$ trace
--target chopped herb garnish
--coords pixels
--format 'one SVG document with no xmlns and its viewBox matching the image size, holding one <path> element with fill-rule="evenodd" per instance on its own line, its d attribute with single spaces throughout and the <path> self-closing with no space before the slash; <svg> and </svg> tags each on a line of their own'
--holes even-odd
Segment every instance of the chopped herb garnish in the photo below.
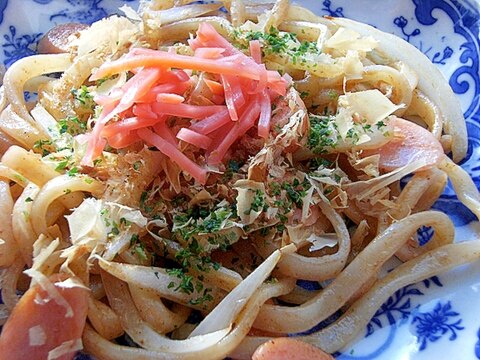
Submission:
<svg viewBox="0 0 480 360">
<path fill-rule="evenodd" d="M 334 117 L 326 116 L 328 117 L 312 115 L 309 117 L 310 123 L 310 131 L 307 144 L 309 148 L 311 148 L 314 153 L 322 153 L 327 152 L 325 148 L 329 147 L 333 148 L 337 145 L 336 132 L 336 125 Z"/>
<path fill-rule="evenodd" d="M 316 170 L 320 168 L 330 168 L 328 167 L 332 166 L 333 162 L 327 159 L 319 157 L 318 157 L 311 159 L 309 162 L 309 167 L 314 170 Z"/>
<path fill-rule="evenodd" d="M 85 122 L 81 121 L 78 117 L 74 116 L 72 117 L 68 117 L 64 119 L 59 120 L 58 123 L 59 130 L 60 134 L 64 134 L 67 133 L 73 136 L 85 133 L 87 129 L 87 126 Z"/>
<path fill-rule="evenodd" d="M 287 198 L 292 202 L 300 209 L 303 205 L 303 198 L 306 194 L 306 190 L 301 186 L 299 187 L 297 183 L 290 184 L 286 182 L 282 183 L 282 188 L 286 190 Z"/>
<path fill-rule="evenodd" d="M 72 88 L 71 93 L 74 97 L 74 99 L 78 101 L 81 105 L 85 107 L 89 107 L 89 108 L 94 106 L 93 97 L 89 91 L 88 87 L 84 85 L 83 85 L 78 89 L 73 89 Z"/>
<path fill-rule="evenodd" d="M 146 260 L 147 258 L 147 254 L 145 249 L 145 245 L 141 242 L 139 237 L 138 234 L 133 234 L 130 239 L 130 246 L 131 252 L 132 254 L 136 254 L 141 260 Z M 119 230 L 118 225 L 114 221 L 112 225 L 113 226 L 112 230 L 110 234 L 114 235 L 118 235 L 119 234 Z M 109 220 L 107 226 L 109 226 L 110 224 Z"/>
<path fill-rule="evenodd" d="M 74 175 L 78 174 L 79 171 L 77 167 L 74 167 L 72 168 L 67 172 L 68 176 L 76 176 Z"/>
<path fill-rule="evenodd" d="M 309 96 L 309 92 L 305 91 L 303 91 L 300 93 L 300 97 L 303 99 L 304 99 Z"/>
<path fill-rule="evenodd" d="M 280 195 L 281 191 L 281 187 L 279 183 L 277 182 L 272 182 L 271 184 L 270 182 L 270 187 L 271 193 L 273 196 L 277 196 Z"/>
<path fill-rule="evenodd" d="M 256 190 L 255 193 L 250 209 L 245 211 L 245 215 L 249 215 L 252 211 L 257 212 L 263 209 L 265 205 L 264 193 L 260 190 Z"/>
<path fill-rule="evenodd" d="M 114 77 L 110 76 L 106 76 L 97 80 L 96 81 L 96 85 L 99 86 L 103 84 L 105 82 L 112 79 Z"/>
<path fill-rule="evenodd" d="M 130 226 L 131 224 L 131 222 L 123 217 L 121 217 L 120 220 L 120 225 L 126 226 Z"/>
<path fill-rule="evenodd" d="M 190 239 L 194 234 L 203 234 L 214 233 L 220 230 L 223 224 L 232 214 L 231 209 L 225 208 L 220 208 L 210 212 L 203 208 L 193 208 L 186 214 L 179 214 L 174 217 L 174 224 L 181 236 L 186 240 Z"/>
<path fill-rule="evenodd" d="M 51 153 L 49 149 L 48 149 L 52 144 L 53 143 L 49 140 L 36 140 L 33 146 L 34 149 L 38 149 L 42 151 L 42 156 L 46 156 L 50 154 Z"/>
<path fill-rule="evenodd" d="M 108 235 L 114 236 L 119 235 L 120 231 L 118 227 L 116 226 L 114 226 L 110 232 L 110 234 Z"/>
<path fill-rule="evenodd" d="M 144 191 L 143 191 L 140 198 L 140 207 L 143 208 L 144 208 L 145 204 L 145 200 L 146 201 L 148 196 L 148 192 Z"/>
<path fill-rule="evenodd" d="M 192 305 L 200 305 L 206 302 L 212 301 L 214 299 L 212 295 L 207 292 L 212 292 L 212 289 L 208 288 L 207 287 L 204 291 L 203 295 L 201 297 L 194 299 L 192 299 L 188 302 Z"/>
<path fill-rule="evenodd" d="M 13 177 L 20 182 L 26 182 L 27 180 L 26 178 L 19 174 L 14 174 L 14 176 Z"/>
<path fill-rule="evenodd" d="M 132 164 L 134 165 L 132 165 L 134 170 L 137 171 L 139 170 L 142 164 L 142 162 L 141 161 L 137 161 Z"/>
<path fill-rule="evenodd" d="M 378 121 L 376 124 L 378 130 L 380 130 L 387 125 L 385 123 L 384 121 Z"/>
<path fill-rule="evenodd" d="M 145 250 L 143 246 L 143 244 L 137 244 L 134 248 L 135 252 L 141 260 L 146 260 L 147 258 L 147 256 Z"/>
<path fill-rule="evenodd" d="M 139 238 L 138 234 L 133 234 L 131 237 L 130 241 L 130 245 L 131 247 L 135 245 L 137 242 L 138 244 Z"/>
<path fill-rule="evenodd" d="M 229 160 L 229 162 L 227 164 L 226 170 L 223 176 L 224 181 L 227 181 L 232 179 L 233 175 L 239 172 L 242 165 L 241 163 L 235 160 Z"/>
<path fill-rule="evenodd" d="M 337 99 L 339 95 L 337 91 L 330 89 L 328 92 L 328 97 L 332 100 L 333 100 Z"/>
<path fill-rule="evenodd" d="M 243 32 L 239 30 L 234 31 L 233 35 L 237 40 L 247 42 L 254 40 L 259 40 L 262 46 L 262 51 L 264 56 L 275 55 L 279 57 L 289 57 L 293 64 L 297 64 L 305 68 L 310 61 L 310 55 L 320 55 L 321 51 L 318 47 L 316 42 L 312 41 L 300 41 L 294 33 L 280 31 L 274 27 L 271 27 L 269 31 L 265 33 L 260 31 L 251 31 Z M 241 48 L 247 48 L 246 44 L 242 44 Z"/>
<path fill-rule="evenodd" d="M 359 135 L 355 128 L 351 128 L 347 130 L 346 138 L 351 139 L 353 144 L 356 144 L 359 140 Z"/>
<path fill-rule="evenodd" d="M 55 168 L 56 171 L 60 171 L 65 170 L 65 169 L 67 166 L 69 162 L 69 160 L 63 160 L 59 162 Z"/>
<path fill-rule="evenodd" d="M 272 284 L 278 283 L 278 279 L 275 277 L 271 276 L 264 282 Z"/>
<path fill-rule="evenodd" d="M 365 124 L 364 126 L 363 124 L 363 128 L 364 132 L 373 132 L 372 127 L 373 126 L 369 124 Z"/>
<path fill-rule="evenodd" d="M 168 275 L 173 276 L 174 276 L 180 279 L 180 282 L 174 290 L 175 291 L 179 291 L 184 293 L 189 294 L 193 293 L 195 289 L 194 287 L 193 280 L 193 276 L 189 275 L 186 274 L 183 269 L 175 268 L 173 269 L 167 269 L 166 271 Z M 173 288 L 175 285 L 172 281 L 168 286 L 169 288 Z"/>
</svg>

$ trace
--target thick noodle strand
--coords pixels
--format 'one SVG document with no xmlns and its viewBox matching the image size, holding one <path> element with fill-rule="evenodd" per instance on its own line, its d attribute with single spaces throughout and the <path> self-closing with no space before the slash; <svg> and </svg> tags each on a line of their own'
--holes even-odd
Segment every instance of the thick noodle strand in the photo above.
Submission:
<svg viewBox="0 0 480 360">
<path fill-rule="evenodd" d="M 375 284 L 363 297 L 353 304 L 341 318 L 331 325 L 311 335 L 298 337 L 299 339 L 319 347 L 326 352 L 333 353 L 341 349 L 354 339 L 365 327 L 378 309 L 395 291 L 407 285 L 421 281 L 430 277 L 447 271 L 457 266 L 478 260 L 480 256 L 480 241 L 470 241 L 462 243 L 446 245 L 426 253 L 408 262 L 401 265 Z M 249 359 L 257 347 L 271 338 L 265 337 L 247 337 L 242 343 L 230 356 L 236 359 Z"/>
</svg>

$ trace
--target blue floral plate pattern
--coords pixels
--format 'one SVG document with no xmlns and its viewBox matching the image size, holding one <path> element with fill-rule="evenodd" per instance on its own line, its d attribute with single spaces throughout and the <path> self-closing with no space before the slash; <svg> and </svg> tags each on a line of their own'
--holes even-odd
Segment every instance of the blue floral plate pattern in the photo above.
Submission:
<svg viewBox="0 0 480 360">
<path fill-rule="evenodd" d="M 353 345 L 334 355 L 340 359 L 475 359 L 480 358 L 480 264 L 479 262 L 400 289 L 384 303 L 371 320 L 364 332 Z M 471 175 L 478 187 L 480 183 L 480 81 L 479 64 L 480 42 L 479 34 L 480 18 L 480 0 L 355 0 L 297 0 L 296 2 L 309 8 L 317 14 L 351 18 L 367 23 L 403 38 L 421 50 L 441 71 L 460 100 L 467 123 L 469 138 L 469 152 L 462 165 Z M 124 4 L 136 7 L 136 0 L 0 0 L 0 61 L 7 67 L 19 58 L 34 54 L 36 44 L 43 33 L 56 24 L 73 21 L 90 23 L 113 13 L 118 13 L 118 8 Z M 454 221 L 457 231 L 457 241 L 480 238 L 480 226 L 472 213 L 458 202 L 450 185 L 434 207 L 447 213 Z M 421 242 L 427 242 L 432 236 L 432 230 L 426 227 L 419 230 L 418 235 Z M 89 358 L 79 354 L 78 359 Z"/>
</svg>

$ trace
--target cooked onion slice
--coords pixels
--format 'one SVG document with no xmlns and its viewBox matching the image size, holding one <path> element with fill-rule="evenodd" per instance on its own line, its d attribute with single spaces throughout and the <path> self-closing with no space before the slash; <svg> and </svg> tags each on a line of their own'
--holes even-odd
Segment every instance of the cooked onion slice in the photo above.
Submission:
<svg viewBox="0 0 480 360">
<path fill-rule="evenodd" d="M 266 279 L 274 269 L 281 257 L 283 253 L 288 253 L 295 249 L 295 245 L 290 245 L 274 252 L 259 266 L 223 299 L 217 306 L 197 327 L 191 334 L 190 337 L 194 336 L 203 335 L 215 331 L 217 331 L 230 325 L 231 326 L 239 312 L 244 308 L 246 302 L 251 298 L 254 293 Z"/>
</svg>

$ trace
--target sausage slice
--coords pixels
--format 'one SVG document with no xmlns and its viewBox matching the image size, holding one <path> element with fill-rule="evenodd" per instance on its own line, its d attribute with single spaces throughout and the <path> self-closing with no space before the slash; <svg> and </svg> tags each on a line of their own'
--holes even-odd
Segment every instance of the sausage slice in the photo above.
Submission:
<svg viewBox="0 0 480 360">
<path fill-rule="evenodd" d="M 54 27 L 50 30 L 42 37 L 37 46 L 37 52 L 40 54 L 53 54 L 64 53 L 69 52 L 70 48 L 70 43 L 69 38 L 73 35 L 78 37 L 81 30 L 88 28 L 88 25 L 79 23 L 64 23 L 66 24 L 61 24 Z"/>
</svg>

